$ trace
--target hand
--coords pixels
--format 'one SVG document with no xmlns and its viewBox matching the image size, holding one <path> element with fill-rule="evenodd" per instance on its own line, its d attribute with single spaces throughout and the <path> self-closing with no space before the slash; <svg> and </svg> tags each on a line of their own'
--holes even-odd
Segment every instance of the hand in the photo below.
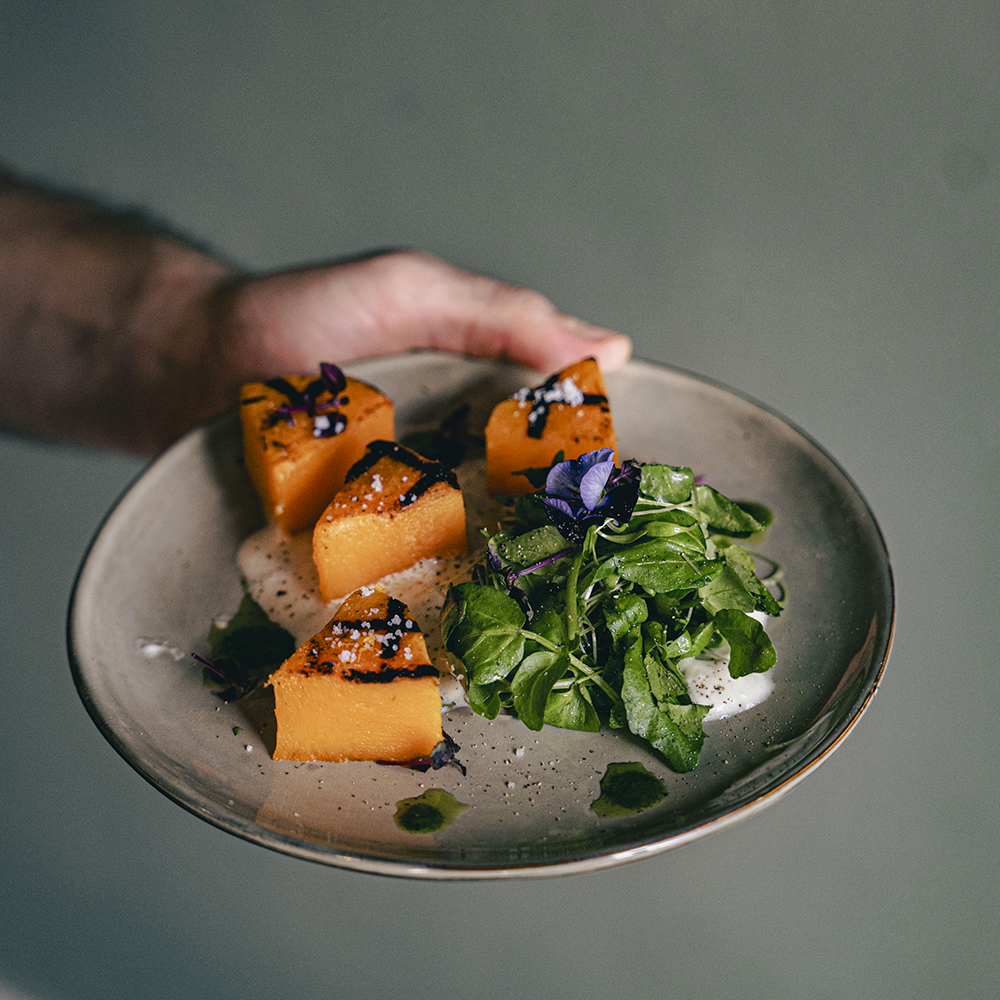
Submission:
<svg viewBox="0 0 1000 1000">
<path fill-rule="evenodd" d="M 628 338 L 561 313 L 540 294 L 460 270 L 426 254 L 407 251 L 238 281 L 229 287 L 228 317 L 233 364 L 244 372 L 241 381 L 285 371 L 311 371 L 324 359 L 343 365 L 357 359 L 421 348 L 435 348 L 484 357 L 506 357 L 547 373 L 587 356 L 594 356 L 605 371 L 620 367 L 632 352 Z"/>
<path fill-rule="evenodd" d="M 465 272 L 422 252 L 402 251 L 262 276 L 233 276 L 216 269 L 188 276 L 184 262 L 184 280 L 162 281 L 159 294 L 146 296 L 153 305 L 137 312 L 137 328 L 151 330 L 141 340 L 170 348 L 163 352 L 173 384 L 154 383 L 141 413 L 145 426 L 134 416 L 126 446 L 151 453 L 233 402 L 242 383 L 285 373 L 314 371 L 322 360 L 342 365 L 356 360 L 425 347 L 483 357 L 504 357 L 547 373 L 592 355 L 606 371 L 622 366 L 632 353 L 629 338 L 559 312 L 540 294 Z M 163 303 L 169 301 L 173 307 L 172 334 L 163 322 Z"/>
</svg>

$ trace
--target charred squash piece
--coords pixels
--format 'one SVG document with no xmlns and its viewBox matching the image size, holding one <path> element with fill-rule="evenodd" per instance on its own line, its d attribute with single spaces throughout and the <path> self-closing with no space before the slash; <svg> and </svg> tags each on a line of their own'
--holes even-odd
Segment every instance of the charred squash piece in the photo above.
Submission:
<svg viewBox="0 0 1000 1000">
<path fill-rule="evenodd" d="M 241 392 L 241 412 L 246 466 L 263 503 L 267 517 L 289 534 L 312 529 L 324 508 L 344 482 L 349 469 L 362 457 L 369 441 L 394 437 L 394 411 L 392 402 L 371 385 L 343 375 L 335 366 L 323 365 L 323 374 L 336 373 L 329 378 L 294 375 L 243 385 Z"/>
<path fill-rule="evenodd" d="M 409 568 L 422 558 L 464 555 L 467 549 L 464 501 L 454 471 L 392 441 L 375 441 L 369 445 L 365 455 L 349 472 L 347 482 L 319 518 L 314 531 L 313 552 L 323 601 L 328 601 L 392 573 Z"/>
<path fill-rule="evenodd" d="M 277 732 L 274 760 L 309 761 L 377 760 L 401 762 L 427 758 L 443 738 L 437 669 L 430 663 L 424 638 L 406 606 L 379 587 L 365 587 L 348 596 L 332 620 L 319 632 L 300 647 L 266 682 L 274 689 Z"/>
<path fill-rule="evenodd" d="M 553 375 L 541 385 L 521 390 L 494 408 L 486 427 L 487 487 L 493 495 L 515 495 L 533 492 L 535 488 L 527 477 L 517 473 L 526 469 L 549 469 L 559 451 L 568 460 L 599 448 L 618 448 L 604 381 L 596 361 L 590 357 Z"/>
</svg>

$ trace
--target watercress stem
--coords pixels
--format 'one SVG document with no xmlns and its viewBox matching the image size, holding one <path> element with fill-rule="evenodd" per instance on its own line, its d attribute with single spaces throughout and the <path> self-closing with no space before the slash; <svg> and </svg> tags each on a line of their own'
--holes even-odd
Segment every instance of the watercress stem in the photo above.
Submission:
<svg viewBox="0 0 1000 1000">
<path fill-rule="evenodd" d="M 571 649 L 579 633 L 579 614 L 577 588 L 578 581 L 583 555 L 583 546 L 575 554 L 566 582 L 567 626 L 567 644 Z"/>
<path fill-rule="evenodd" d="M 583 673 L 587 678 L 595 683 L 616 704 L 622 704 L 621 695 L 610 687 L 600 674 L 593 669 L 585 662 L 567 650 L 565 650 L 571 665 Z M 521 629 L 521 633 L 525 638 L 537 643 L 547 650 L 554 652 L 562 652 L 564 648 L 541 635 L 525 629 Z"/>
</svg>

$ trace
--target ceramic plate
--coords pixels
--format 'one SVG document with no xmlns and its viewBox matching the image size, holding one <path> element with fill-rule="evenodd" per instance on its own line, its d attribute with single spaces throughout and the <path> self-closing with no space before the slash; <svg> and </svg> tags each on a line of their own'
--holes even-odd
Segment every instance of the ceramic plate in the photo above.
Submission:
<svg viewBox="0 0 1000 1000">
<path fill-rule="evenodd" d="M 783 565 L 788 598 L 784 613 L 768 627 L 779 656 L 772 695 L 757 709 L 706 725 L 707 737 L 697 771 L 678 776 L 647 745 L 620 732 L 582 733 L 552 728 L 533 733 L 509 716 L 488 722 L 461 708 L 445 711 L 444 728 L 459 742 L 466 775 L 453 766 L 425 773 L 370 763 L 291 763 L 271 761 L 265 719 L 240 702 L 225 704 L 203 686 L 192 652 L 205 653 L 209 622 L 236 609 L 242 593 L 236 551 L 262 523 L 261 509 L 242 465 L 239 415 L 233 410 L 188 435 L 148 468 L 107 516 L 81 568 L 71 604 L 69 634 L 72 668 L 83 703 L 108 741 L 147 780 L 197 816 L 252 842 L 313 861 L 377 873 L 440 879 L 536 876 L 592 870 L 662 852 L 733 824 L 775 801 L 828 757 L 870 704 L 888 655 L 894 614 L 892 579 L 883 539 L 868 507 L 846 475 L 822 449 L 778 415 L 732 391 L 678 371 L 635 360 L 607 380 L 622 456 L 689 466 L 730 497 L 762 502 L 776 514 L 765 552 Z M 349 372 L 378 386 L 396 402 L 397 434 L 432 426 L 466 400 L 481 427 L 494 403 L 539 377 L 513 365 L 435 354 L 412 354 L 355 365 Z M 668 795 L 640 814 L 601 817 L 591 808 L 609 764 L 638 762 L 664 782 Z M 445 790 L 467 808 L 448 825 L 433 833 L 407 833 L 395 821 L 398 803 L 431 789 Z"/>
</svg>

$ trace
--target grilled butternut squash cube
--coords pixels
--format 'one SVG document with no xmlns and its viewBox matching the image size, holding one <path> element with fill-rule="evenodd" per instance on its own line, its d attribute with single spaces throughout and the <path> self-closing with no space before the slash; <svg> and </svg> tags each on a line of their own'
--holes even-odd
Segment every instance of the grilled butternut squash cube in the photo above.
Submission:
<svg viewBox="0 0 1000 1000">
<path fill-rule="evenodd" d="M 313 556 L 318 574 L 322 599 L 327 601 L 411 566 L 422 558 L 463 555 L 467 550 L 464 500 L 454 471 L 390 440 L 370 443 L 365 455 L 348 473 L 348 480 L 316 522 L 313 540 Z"/>
<path fill-rule="evenodd" d="M 523 389 L 494 407 L 486 427 L 487 487 L 493 495 L 515 495 L 533 492 L 535 488 L 527 477 L 517 473 L 525 469 L 549 469 L 559 451 L 568 460 L 599 448 L 618 448 L 604 381 L 596 361 L 590 357 L 553 375 L 540 386 Z"/>
<path fill-rule="evenodd" d="M 326 391 L 322 380 L 312 376 L 290 375 L 284 378 L 245 384 L 241 391 L 241 412 L 246 466 L 262 501 L 267 517 L 289 534 L 313 528 L 320 514 L 345 480 L 348 470 L 362 457 L 369 441 L 394 437 L 394 411 L 392 402 L 374 387 L 349 377 L 339 395 Z"/>
<path fill-rule="evenodd" d="M 443 737 L 437 669 L 430 662 L 424 638 L 405 605 L 378 587 L 367 587 L 349 595 L 328 625 L 301 646 L 266 682 L 274 689 L 277 732 L 274 760 L 314 761 L 379 760 L 400 762 L 427 758 Z"/>
</svg>

